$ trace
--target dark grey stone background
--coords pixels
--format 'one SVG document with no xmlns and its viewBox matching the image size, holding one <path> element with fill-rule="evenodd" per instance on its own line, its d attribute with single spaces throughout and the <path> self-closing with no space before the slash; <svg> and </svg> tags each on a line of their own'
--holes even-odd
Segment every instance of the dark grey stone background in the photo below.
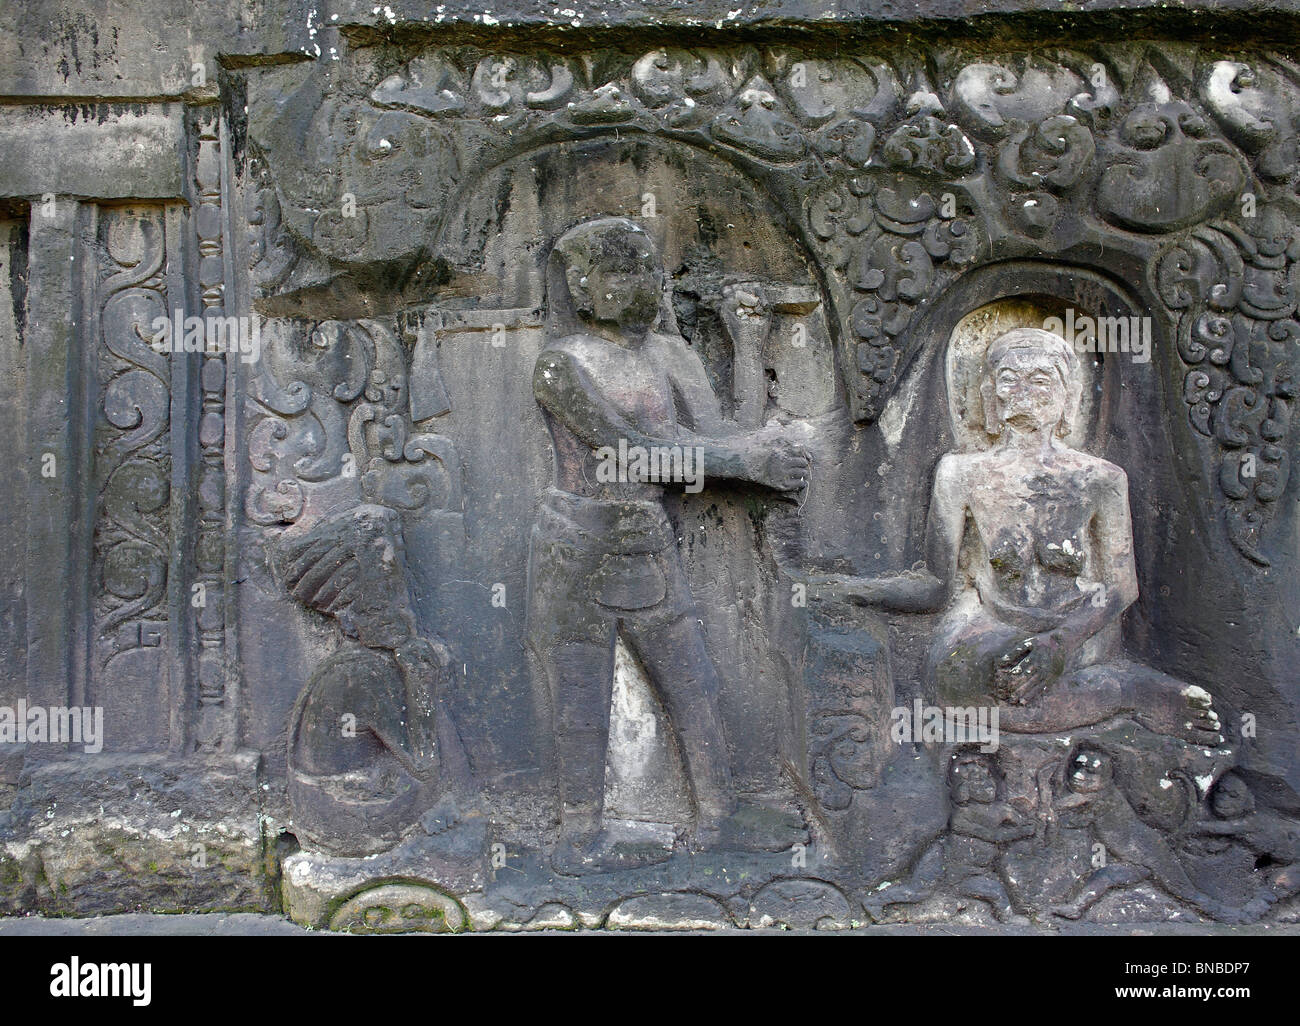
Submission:
<svg viewBox="0 0 1300 1026">
<path fill-rule="evenodd" d="M 985 304 L 1020 297 L 1154 319 L 1151 363 L 1103 362 L 1090 448 L 1129 474 L 1140 596 L 1123 621 L 1131 656 L 1210 692 L 1229 733 L 1233 765 L 1280 836 L 1273 855 L 1230 848 L 1198 863 L 1194 882 L 1228 905 L 1244 906 L 1300 827 L 1300 485 L 1281 471 L 1275 495 L 1231 475 L 1241 450 L 1284 468 L 1295 450 L 1300 127 L 1299 2 L 885 3 L 548 3 L 284 2 L 33 2 L 0 8 L 0 703 L 103 706 L 106 750 L 0 745 L 0 913 L 95 914 L 132 910 L 285 912 L 306 925 L 375 928 L 362 895 L 390 885 L 374 905 L 418 908 L 421 927 L 852 925 L 872 920 L 871 894 L 910 875 L 949 821 L 941 773 L 919 755 L 857 753 L 875 774 L 819 829 L 815 719 L 848 693 L 879 708 L 923 698 L 921 661 L 934 619 L 893 615 L 809 624 L 786 608 L 790 584 L 809 569 L 903 572 L 921 560 L 934 463 L 954 446 L 944 381 L 944 347 L 960 319 Z M 740 793 L 803 809 L 822 868 L 793 873 L 787 852 L 718 854 L 586 884 L 553 872 L 545 853 L 554 818 L 553 734 L 525 631 L 529 534 L 551 471 L 551 439 L 531 387 L 547 301 L 541 287 L 549 244 L 579 220 L 637 212 L 643 187 L 668 198 L 653 231 L 679 295 L 703 294 L 723 272 L 809 286 L 821 297 L 810 365 L 773 355 L 783 390 L 768 412 L 812 421 L 814 456 L 835 469 L 802 508 L 737 485 L 668 504 L 720 684 L 720 704 Z M 341 639 L 335 619 L 286 591 L 279 562 L 295 529 L 362 501 L 342 472 L 355 373 L 349 344 L 431 393 L 421 427 L 454 443 L 444 498 L 399 517 L 417 634 L 445 641 L 450 661 L 437 696 L 445 786 L 405 822 L 402 844 L 366 863 L 344 844 L 298 836 L 289 797 L 291 730 L 302 689 Z M 1098 61 L 1116 81 L 1112 99 L 1093 89 L 1088 153 L 1072 174 L 957 95 L 960 70 L 983 62 L 1023 72 L 1027 62 L 1070 81 L 1057 106 L 1030 95 L 1028 127 L 1062 111 Z M 791 158 L 693 121 L 674 127 L 631 82 L 637 56 L 659 48 L 722 53 L 726 85 L 697 95 L 709 118 L 747 111 L 738 94 L 759 77 L 800 142 Z M 148 361 L 131 331 L 173 308 L 262 317 L 264 359 Z M 1197 317 L 1221 314 L 1246 335 L 1247 366 L 1211 358 L 1232 396 L 1190 401 L 1185 339 Z M 618 797 L 639 821 L 670 822 L 686 799 L 678 761 L 662 742 Z M 862 59 L 832 115 L 798 114 L 780 77 L 793 62 Z M 575 71 L 574 104 L 615 81 L 629 109 L 583 121 L 523 95 L 546 87 L 558 65 Z M 1147 881 L 1097 911 L 1098 922 L 1193 921 L 1199 913 Z M 704 304 L 685 300 L 676 313 L 722 394 L 728 391 L 722 333 Z M 879 253 L 831 213 L 820 235 L 814 219 L 832 192 L 899 226 Z M 893 159 L 884 142 L 932 117 L 972 148 Z M 476 65 L 509 57 L 523 82 L 498 107 L 483 101 Z M 1230 60 L 1249 66 L 1256 99 L 1210 94 L 1211 69 Z M 853 332 L 868 299 L 902 320 L 883 343 Z M 1153 143 L 1122 127 L 1147 105 L 1177 130 Z M 867 126 L 869 161 L 822 129 L 843 117 Z M 1043 159 L 1061 184 L 1015 182 L 1005 168 Z M 911 263 L 894 258 L 923 222 L 938 241 Z M 954 192 L 963 236 L 925 207 Z M 343 191 L 356 194 L 363 229 L 333 212 Z M 500 317 L 513 335 L 505 349 L 477 341 Z M 988 921 L 978 900 L 933 914 Z M 1278 924 L 1300 916 L 1292 895 L 1267 910 Z M 419 88 L 457 93 L 461 106 L 442 109 Z M 1242 193 L 1257 194 L 1261 219 L 1238 217 Z M 1051 211 L 1046 225 L 1021 218 L 1028 199 Z M 1246 715 L 1259 725 L 1255 737 L 1232 736 Z M 1216 286 L 1247 298 L 1216 306 Z"/>
</svg>

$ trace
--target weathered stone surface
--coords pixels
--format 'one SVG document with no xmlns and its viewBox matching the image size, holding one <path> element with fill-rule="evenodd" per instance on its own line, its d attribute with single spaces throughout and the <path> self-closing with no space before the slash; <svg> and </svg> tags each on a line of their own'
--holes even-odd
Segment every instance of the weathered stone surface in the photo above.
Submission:
<svg viewBox="0 0 1300 1026">
<path fill-rule="evenodd" d="M 403 932 L 403 918 L 421 920 L 410 925 L 410 930 L 460 930 L 464 922 L 449 913 L 450 906 L 434 903 L 446 913 L 435 924 L 423 915 L 407 917 L 365 912 L 371 896 L 385 908 L 393 907 L 369 891 L 374 881 L 390 878 L 415 878 L 434 882 L 458 895 L 480 890 L 485 883 L 486 824 L 480 819 L 462 822 L 430 815 L 425 817 L 412 837 L 390 851 L 359 859 L 301 851 L 288 856 L 282 863 L 281 891 L 286 914 L 304 926 L 337 928 L 365 932 Z M 428 904 L 417 895 L 410 899 L 423 907 Z"/>
<path fill-rule="evenodd" d="M 359 933 L 457 932 L 465 926 L 465 915 L 453 898 L 427 886 L 407 884 L 386 884 L 360 892 L 343 903 L 330 919 L 330 929 L 337 931 Z"/>
<path fill-rule="evenodd" d="M 267 911 L 279 905 L 269 880 L 261 821 L 256 757 L 247 756 L 195 765 L 160 757 L 116 756 L 48 763 L 31 771 L 0 823 L 0 900 L 5 913 L 99 914 L 130 911 Z"/>
<path fill-rule="evenodd" d="M 14 496 L 0 525 L 0 911 L 84 915 L 133 909 L 278 911 L 308 928 L 356 933 L 571 930 L 855 929 L 870 923 L 971 923 L 996 928 L 1291 923 L 1300 915 L 1300 485 L 1291 473 L 1300 359 L 1300 88 L 1295 3 L 1100 2 L 1069 14 L 1033 0 L 918 4 L 511 4 L 507 7 L 282 0 L 190 7 L 49 1 L 0 11 L 0 430 L 9 443 L 0 482 Z"/>
<path fill-rule="evenodd" d="M 837 930 L 854 928 L 863 924 L 863 920 L 857 917 L 853 904 L 832 885 L 819 880 L 805 879 L 789 879 L 770 882 L 754 896 L 749 910 L 748 925 L 755 928 L 811 928 L 821 930 Z"/>
<path fill-rule="evenodd" d="M 141 199 L 178 198 L 183 195 L 185 136 L 183 108 L 178 104 L 131 105 L 106 103 L 75 107 L 6 107 L 0 110 L 0 193 L 6 197 L 38 197 L 58 191 L 62 195 L 89 195 L 109 199 Z"/>
<path fill-rule="evenodd" d="M 664 931 L 714 931 L 732 925 L 732 921 L 724 908 L 715 901 L 703 895 L 681 892 L 637 896 L 626 900 L 610 911 L 606 925 L 612 930 Z"/>
</svg>

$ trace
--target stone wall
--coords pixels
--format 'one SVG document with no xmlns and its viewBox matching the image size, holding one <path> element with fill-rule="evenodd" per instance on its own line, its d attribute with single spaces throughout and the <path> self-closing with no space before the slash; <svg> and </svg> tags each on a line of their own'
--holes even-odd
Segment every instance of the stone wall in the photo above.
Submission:
<svg viewBox="0 0 1300 1026">
<path fill-rule="evenodd" d="M 893 918 L 1295 921 L 1300 807 L 1300 514 L 1291 466 L 1300 336 L 1300 84 L 1294 3 L 1104 3 L 1064 15 L 1045 3 L 885 5 L 516 5 L 497 11 L 416 3 L 74 4 L 59 0 L 0 12 L 0 424 L 6 443 L 0 581 L 0 912 L 281 909 L 303 923 L 359 930 L 770 924 L 845 926 Z M 1050 328 L 1078 357 L 1057 359 L 1068 407 L 1045 434 L 1046 471 L 996 456 L 1022 426 L 997 386 L 991 343 L 1020 327 Z M 602 487 L 590 461 L 620 441 L 701 446 L 704 487 Z M 899 723 L 933 704 L 1002 712 L 991 755 L 949 736 L 899 736 Z M 651 343 L 637 341 L 635 284 L 607 277 L 606 314 L 583 275 L 660 273 Z M 999 624 L 1034 637 L 1042 671 L 1009 656 Z M 959 635 L 967 599 L 999 622 Z M 979 690 L 982 658 L 1009 682 Z"/>
</svg>

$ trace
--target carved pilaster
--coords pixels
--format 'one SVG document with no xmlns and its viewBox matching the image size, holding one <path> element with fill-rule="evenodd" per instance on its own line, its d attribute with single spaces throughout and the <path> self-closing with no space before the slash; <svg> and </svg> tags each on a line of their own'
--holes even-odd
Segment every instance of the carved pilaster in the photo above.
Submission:
<svg viewBox="0 0 1300 1026">
<path fill-rule="evenodd" d="M 227 673 L 224 649 L 226 620 L 225 547 L 225 399 L 228 360 L 237 356 L 212 349 L 203 354 L 199 378 L 197 529 L 194 552 L 193 608 L 197 633 L 197 716 L 195 742 L 201 751 L 225 747 L 234 742 L 227 734 Z M 194 221 L 197 244 L 201 314 L 206 324 L 225 316 L 225 249 L 223 237 L 223 166 L 219 115 L 215 110 L 201 112 L 196 121 L 198 150 L 194 173 L 196 191 Z"/>
</svg>

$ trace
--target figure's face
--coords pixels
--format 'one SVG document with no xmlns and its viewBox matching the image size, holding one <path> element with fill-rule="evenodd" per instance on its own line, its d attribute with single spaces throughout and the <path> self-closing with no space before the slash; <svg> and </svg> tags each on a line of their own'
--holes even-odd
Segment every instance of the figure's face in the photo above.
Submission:
<svg viewBox="0 0 1300 1026">
<path fill-rule="evenodd" d="M 1234 819 L 1248 814 L 1253 808 L 1253 797 L 1244 781 L 1235 776 L 1224 776 L 1214 790 L 1211 804 L 1214 814 L 1221 819 Z"/>
<path fill-rule="evenodd" d="M 1005 427 L 1009 425 L 1023 431 L 1052 431 L 1060 424 L 1065 415 L 1068 399 L 1065 385 L 1054 362 L 1046 352 L 1032 348 L 1016 348 L 1006 352 L 991 370 L 998 420 Z"/>
<path fill-rule="evenodd" d="M 643 329 L 652 326 L 657 316 L 662 292 L 662 275 L 649 239 L 639 234 L 627 233 L 620 236 L 612 251 L 598 255 L 584 285 L 593 315 L 598 320 Z"/>
<path fill-rule="evenodd" d="M 956 769 L 955 799 L 958 804 L 973 802 L 980 804 L 989 804 L 995 801 L 997 797 L 996 782 L 988 766 L 983 761 L 973 760 L 960 764 Z"/>
</svg>

